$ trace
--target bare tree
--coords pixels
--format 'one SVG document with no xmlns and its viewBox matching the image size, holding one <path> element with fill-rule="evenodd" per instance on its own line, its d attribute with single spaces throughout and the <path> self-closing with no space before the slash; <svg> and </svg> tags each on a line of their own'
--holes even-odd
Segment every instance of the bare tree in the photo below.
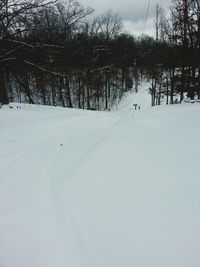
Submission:
<svg viewBox="0 0 200 267">
<path fill-rule="evenodd" d="M 159 4 L 156 4 L 155 11 L 155 36 L 156 42 L 161 41 L 165 41 L 166 29 L 166 24 L 167 22 L 164 10 Z"/>
<path fill-rule="evenodd" d="M 119 35 L 122 29 L 122 20 L 118 13 L 114 14 L 109 10 L 104 14 L 95 18 L 93 22 L 92 28 L 95 33 L 103 35 L 106 39 L 107 41 L 112 39 Z"/>
<path fill-rule="evenodd" d="M 83 21 L 83 19 L 94 12 L 94 10 L 92 8 L 88 7 L 89 8 L 84 8 L 78 1 L 74 0 L 66 0 L 68 1 L 61 2 L 56 5 L 59 16 L 60 21 L 59 22 L 62 29 L 62 31 L 66 33 L 66 38 L 69 38 L 73 36 L 78 30 L 78 28 L 81 23 L 85 23 L 85 21 Z"/>
<path fill-rule="evenodd" d="M 27 18 L 28 18 L 34 14 L 36 14 L 39 10 L 45 6 L 55 3 L 58 0 L 52 0 L 48 1 L 44 0 L 1 0 L 0 9 L 0 24 L 1 38 L 6 38 L 10 37 L 14 35 L 18 35 L 22 32 L 26 31 L 27 22 Z"/>
<path fill-rule="evenodd" d="M 31 17 L 37 12 L 45 6 L 50 5 L 56 1 L 49 2 L 45 0 L 2 0 L 0 4 L 0 75 L 1 79 L 0 86 L 0 102 L 4 103 L 8 103 L 8 96 L 7 96 L 5 80 L 6 70 L 13 68 L 13 66 L 22 62 L 29 65 L 35 66 L 35 64 L 25 57 L 30 51 L 34 52 L 34 46 L 20 40 L 20 35 L 27 30 L 27 20 Z M 22 53 L 25 49 L 26 53 Z"/>
</svg>

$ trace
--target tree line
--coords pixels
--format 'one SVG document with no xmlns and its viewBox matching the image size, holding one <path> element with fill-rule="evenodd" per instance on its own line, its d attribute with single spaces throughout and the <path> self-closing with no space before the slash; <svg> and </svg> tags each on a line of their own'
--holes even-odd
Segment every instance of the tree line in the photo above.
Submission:
<svg viewBox="0 0 200 267">
<path fill-rule="evenodd" d="M 153 61 L 151 72 L 152 85 L 150 90 L 152 97 L 152 105 L 160 104 L 163 98 L 167 104 L 181 103 L 185 99 L 192 101 L 196 100 L 199 101 L 200 97 L 200 4 L 199 0 L 173 0 L 170 7 L 168 19 L 166 17 L 162 8 L 158 4 L 156 7 L 156 17 L 155 21 L 156 37 L 156 44 L 162 43 L 162 48 L 155 53 L 154 63 Z"/>
<path fill-rule="evenodd" d="M 138 81 L 144 77 L 152 81 L 149 90 L 152 100 L 152 105 L 161 104 L 164 98 L 167 104 L 174 103 L 179 96 L 178 102 L 182 102 L 185 92 L 192 100 L 196 97 L 200 98 L 200 68 L 199 53 L 200 9 L 198 0 L 180 0 L 172 2 L 170 16 L 166 18 L 163 9 L 157 5 L 155 11 L 155 38 L 144 35 L 137 38 L 123 31 L 122 20 L 120 16 L 109 11 L 102 15 L 95 16 L 93 9 L 84 7 L 76 0 L 59 1 L 33 0 L 1 0 L 0 5 L 0 102 L 6 104 L 12 101 L 24 102 L 48 105 L 59 105 L 65 107 L 76 107 L 86 109 L 109 110 L 113 104 L 120 100 L 124 93 L 133 88 L 137 91 Z"/>
</svg>

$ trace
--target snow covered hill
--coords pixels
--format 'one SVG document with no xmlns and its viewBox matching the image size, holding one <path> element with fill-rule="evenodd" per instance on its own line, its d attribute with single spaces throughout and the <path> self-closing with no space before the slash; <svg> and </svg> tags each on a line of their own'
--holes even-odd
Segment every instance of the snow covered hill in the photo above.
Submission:
<svg viewBox="0 0 200 267">
<path fill-rule="evenodd" d="M 98 112 L 13 104 L 13 108 L 5 107 L 0 110 L 0 267 L 170 267 L 200 267 L 200 173 L 199 162 L 200 145 L 199 141 L 200 131 L 200 104 L 187 104 L 149 108 L 149 97 L 143 92 L 136 95 L 130 95 L 112 112 Z M 141 104 L 141 110 L 134 111 L 133 103 Z"/>
</svg>

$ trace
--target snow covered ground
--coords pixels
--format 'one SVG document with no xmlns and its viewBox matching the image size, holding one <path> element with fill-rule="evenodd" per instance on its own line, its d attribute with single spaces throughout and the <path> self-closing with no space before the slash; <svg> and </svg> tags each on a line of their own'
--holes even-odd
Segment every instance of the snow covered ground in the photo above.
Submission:
<svg viewBox="0 0 200 267">
<path fill-rule="evenodd" d="M 200 104 L 187 104 L 150 108 L 150 98 L 144 90 L 137 94 L 129 94 L 113 112 L 98 112 L 26 105 L 20 105 L 12 104 L 13 108 L 3 107 L 0 111 L 0 267 L 174 267 L 200 267 L 200 155 Z M 141 104 L 141 110 L 134 111 L 133 103 Z"/>
</svg>

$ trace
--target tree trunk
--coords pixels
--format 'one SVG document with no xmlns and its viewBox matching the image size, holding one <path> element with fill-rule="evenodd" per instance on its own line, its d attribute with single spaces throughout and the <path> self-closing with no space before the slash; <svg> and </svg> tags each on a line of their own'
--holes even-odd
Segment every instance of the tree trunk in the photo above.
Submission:
<svg viewBox="0 0 200 267">
<path fill-rule="evenodd" d="M 181 82 L 181 86 L 180 99 L 180 103 L 181 103 L 184 97 L 185 87 L 185 66 L 182 66 Z"/>
<path fill-rule="evenodd" d="M 90 86 L 91 85 L 87 84 L 87 90 L 86 88 L 87 98 L 87 108 L 89 111 L 90 107 Z"/>
<path fill-rule="evenodd" d="M 26 82 L 23 82 L 20 78 L 19 79 L 16 75 L 15 78 L 19 85 L 23 87 L 24 91 L 27 96 L 29 100 L 29 104 L 34 104 L 34 102 L 31 95 L 30 89 L 28 83 L 28 77 L 26 77 Z"/>
<path fill-rule="evenodd" d="M 67 80 L 65 81 L 66 85 L 66 90 L 67 98 L 68 106 L 69 108 L 73 108 L 71 97 L 69 85 L 69 81 Z"/>
<path fill-rule="evenodd" d="M 168 77 L 167 80 L 167 98 L 166 103 L 168 106 L 169 102 L 169 88 Z"/>
<path fill-rule="evenodd" d="M 200 99 L 200 67 L 198 67 L 198 90 L 197 95 L 198 93 L 198 99 Z"/>
<path fill-rule="evenodd" d="M 155 74 L 155 77 L 152 77 L 152 106 L 155 106 L 156 102 L 156 93 L 157 79 Z"/>
<path fill-rule="evenodd" d="M 53 106 L 57 105 L 56 104 L 56 98 L 55 87 L 55 83 L 53 78 L 51 78 L 51 87 L 52 101 Z"/>
<path fill-rule="evenodd" d="M 1 69 L 0 70 L 0 103 L 4 104 L 8 104 L 9 103 L 8 96 L 6 88 L 4 75 Z"/>
<path fill-rule="evenodd" d="M 78 108 L 81 108 L 81 90 L 82 92 L 81 87 L 81 79 L 82 78 L 78 77 Z"/>
<path fill-rule="evenodd" d="M 174 90 L 174 76 L 175 72 L 174 67 L 170 73 L 171 83 L 170 99 L 170 104 L 174 104 L 173 98 Z"/>
<path fill-rule="evenodd" d="M 65 107 L 65 101 L 64 101 L 62 89 L 63 89 L 63 83 L 62 78 L 59 78 L 58 83 L 59 83 L 58 87 L 59 89 L 60 101 L 62 102 L 62 106 Z"/>
</svg>

